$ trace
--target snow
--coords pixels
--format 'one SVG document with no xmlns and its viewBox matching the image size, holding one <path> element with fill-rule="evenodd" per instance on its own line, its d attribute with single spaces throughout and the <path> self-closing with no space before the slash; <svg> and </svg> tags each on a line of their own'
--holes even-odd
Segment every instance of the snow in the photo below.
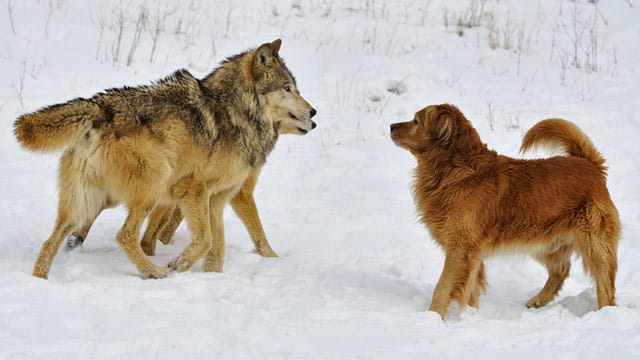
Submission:
<svg viewBox="0 0 640 360">
<path fill-rule="evenodd" d="M 610 2 L 541 0 L 403 1 L 352 0 L 348 1 L 156 1 L 6 0 L 0 7 L 0 156 L 0 242 L 0 359 L 79 358 L 183 359 L 201 357 L 244 359 L 463 359 L 625 359 L 640 358 L 640 202 L 637 134 L 640 128 L 640 4 L 635 0 Z M 281 258 L 265 259 L 256 254 L 243 226 L 230 210 L 225 215 L 227 254 L 224 273 L 203 273 L 198 263 L 192 270 L 160 280 L 143 280 L 113 239 L 126 214 L 121 207 L 101 214 L 83 248 L 57 254 L 48 281 L 30 276 L 40 246 L 52 229 L 57 207 L 57 155 L 32 154 L 18 147 L 11 130 L 17 115 L 115 86 L 146 84 L 185 66 L 196 76 L 205 76 L 221 59 L 278 37 L 284 39 L 281 51 L 305 98 L 318 110 L 317 128 L 304 137 L 282 136 L 264 168 L 255 195 L 269 241 Z M 444 101 L 460 106 L 491 148 L 516 157 L 522 135 L 534 123 L 546 117 L 562 117 L 577 122 L 607 159 L 609 170 L 608 186 L 622 218 L 623 232 L 618 255 L 617 306 L 596 311 L 595 290 L 577 258 L 562 291 L 552 303 L 540 309 L 526 309 L 524 303 L 541 288 L 547 276 L 543 267 L 523 256 L 501 257 L 487 261 L 488 290 L 477 308 L 453 309 L 446 321 L 427 311 L 444 256 L 417 219 L 410 188 L 415 160 L 389 140 L 388 124 L 410 118 L 419 108 Z M 166 265 L 189 241 L 188 230 L 181 226 L 172 245 L 159 245 L 154 262 Z M 141 11 L 147 18 L 137 47 L 132 45 Z M 457 28 L 457 20 L 479 26 Z M 123 29 L 118 50 L 119 18 Z M 154 51 L 153 35 L 159 29 Z"/>
</svg>

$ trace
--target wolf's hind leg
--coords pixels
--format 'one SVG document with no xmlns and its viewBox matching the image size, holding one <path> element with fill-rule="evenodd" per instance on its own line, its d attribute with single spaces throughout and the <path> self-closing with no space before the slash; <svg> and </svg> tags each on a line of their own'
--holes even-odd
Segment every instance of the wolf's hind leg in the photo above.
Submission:
<svg viewBox="0 0 640 360">
<path fill-rule="evenodd" d="M 98 211 L 94 216 L 89 218 L 89 219 L 84 226 L 67 237 L 66 242 L 66 250 L 70 251 L 80 246 L 82 246 L 87 238 L 89 232 L 98 216 L 106 209 L 111 208 L 117 205 L 114 201 L 107 199 L 105 204 Z"/>
<path fill-rule="evenodd" d="M 140 244 L 145 254 L 151 256 L 155 255 L 156 243 L 159 234 L 169 222 L 175 205 L 157 205 L 149 216 L 148 224 Z"/>
<path fill-rule="evenodd" d="M 158 240 L 160 240 L 163 244 L 167 245 L 170 241 L 183 219 L 182 213 L 179 207 L 175 206 L 173 212 L 169 220 L 162 229 L 158 236 Z"/>
<path fill-rule="evenodd" d="M 51 265 L 64 239 L 72 230 L 74 226 L 68 213 L 64 210 L 59 209 L 58 215 L 54 229 L 47 241 L 42 246 L 40 252 L 34 266 L 33 275 L 47 280 Z"/>
<path fill-rule="evenodd" d="M 170 269 L 164 267 L 160 267 L 154 264 L 143 252 L 138 240 L 141 225 L 149 212 L 152 206 L 135 206 L 129 208 L 129 213 L 122 228 L 117 235 L 117 240 L 119 244 L 136 267 L 143 275 L 153 278 L 161 278 L 166 276 Z"/>
</svg>

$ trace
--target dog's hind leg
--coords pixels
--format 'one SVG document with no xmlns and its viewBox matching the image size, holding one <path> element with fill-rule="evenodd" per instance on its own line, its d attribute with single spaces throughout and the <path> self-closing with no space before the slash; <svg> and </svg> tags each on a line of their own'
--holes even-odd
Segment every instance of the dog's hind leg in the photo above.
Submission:
<svg viewBox="0 0 640 360">
<path fill-rule="evenodd" d="M 129 206 L 129 213 L 122 228 L 121 228 L 116 237 L 119 244 L 136 267 L 143 275 L 153 278 L 161 278 L 166 276 L 170 269 L 165 267 L 160 267 L 156 265 L 145 255 L 140 246 L 138 241 L 141 225 L 152 207 L 152 204 L 140 205 Z"/>
<path fill-rule="evenodd" d="M 544 286 L 537 294 L 527 301 L 526 306 L 529 308 L 537 308 L 545 305 L 553 300 L 562 287 L 564 282 L 570 271 L 571 263 L 570 257 L 573 252 L 573 244 L 560 238 L 555 241 L 551 248 L 535 256 L 536 260 L 543 264 L 547 268 L 548 274 L 548 278 Z"/>
<path fill-rule="evenodd" d="M 230 204 L 247 229 L 258 253 L 265 257 L 277 257 L 277 255 L 272 249 L 266 237 L 257 209 L 253 194 L 260 170 L 256 170 L 246 179 L 238 193 L 231 199 Z"/>
<path fill-rule="evenodd" d="M 576 241 L 581 243 L 575 245 L 582 258 L 585 270 L 592 276 L 595 281 L 597 294 L 598 308 L 615 305 L 615 280 L 617 268 L 616 247 L 608 244 L 604 244 L 598 239 L 591 236 L 586 236 L 582 239 Z"/>
<path fill-rule="evenodd" d="M 617 250 L 620 233 L 620 224 L 616 209 L 610 202 L 605 212 L 593 204 L 585 209 L 585 216 L 581 218 L 583 227 L 582 231 L 576 232 L 575 246 L 577 252 L 581 255 L 585 270 L 594 278 L 596 285 L 598 307 L 615 306 L 615 280 L 617 269 Z"/>
<path fill-rule="evenodd" d="M 169 222 L 175 206 L 173 205 L 157 205 L 150 214 L 146 230 L 140 244 L 145 254 L 150 256 L 155 255 L 156 243 L 159 234 Z"/>
<path fill-rule="evenodd" d="M 466 292 L 469 287 L 470 278 L 476 269 L 480 268 L 481 260 L 478 249 L 467 249 L 457 248 L 447 250 L 443 270 L 434 290 L 433 295 L 432 302 L 429 310 L 437 312 L 444 319 L 452 300 L 456 300 L 462 308 L 467 302 L 469 298 Z"/>
</svg>

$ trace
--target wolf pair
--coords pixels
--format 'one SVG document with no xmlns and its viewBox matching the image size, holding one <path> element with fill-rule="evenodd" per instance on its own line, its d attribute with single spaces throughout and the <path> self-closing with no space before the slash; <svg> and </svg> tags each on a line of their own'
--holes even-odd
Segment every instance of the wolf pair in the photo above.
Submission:
<svg viewBox="0 0 640 360">
<path fill-rule="evenodd" d="M 77 99 L 18 118 L 15 130 L 17 138 L 28 149 L 44 151 L 65 149 L 60 168 L 60 203 L 54 232 L 42 247 L 33 274 L 46 279 L 52 261 L 64 238 L 73 231 L 79 231 L 78 239 L 83 239 L 100 210 L 123 202 L 130 212 L 116 239 L 143 275 L 162 278 L 171 268 L 183 272 L 204 256 L 204 271 L 221 271 L 224 252 L 222 209 L 229 201 L 249 230 L 259 252 L 266 256 L 275 255 L 265 239 L 252 196 L 258 175 L 279 134 L 291 133 L 304 134 L 316 126 L 310 119 L 316 112 L 298 93 L 295 80 L 278 55 L 280 40 L 230 58 L 202 81 L 183 70 L 151 86 L 109 90 L 90 99 Z M 569 273 L 573 252 L 582 256 L 584 267 L 595 280 L 599 307 L 614 305 L 617 247 L 621 231 L 618 214 L 607 189 L 604 161 L 587 136 L 573 124 L 563 119 L 544 119 L 525 134 L 522 151 L 539 145 L 564 148 L 566 156 L 535 160 L 512 159 L 488 149 L 464 115 L 452 105 L 431 105 L 418 112 L 411 121 L 391 125 L 391 137 L 396 144 L 410 151 L 418 160 L 414 193 L 421 218 L 445 253 L 444 268 L 434 291 L 430 309 L 445 317 L 452 301 L 475 307 L 486 286 L 484 258 L 505 252 L 523 252 L 531 255 L 548 269 L 548 279 L 541 291 L 527 302 L 528 307 L 544 306 L 556 296 Z M 192 243 L 167 267 L 157 267 L 144 254 L 151 254 L 157 237 L 167 241 L 183 214 L 191 231 Z M 143 240 L 144 252 L 138 241 L 141 223 L 153 211 Z"/>
<path fill-rule="evenodd" d="M 45 108 L 18 118 L 15 124 L 15 136 L 25 148 L 36 151 L 64 150 L 60 163 L 59 176 L 60 198 L 54 230 L 42 247 L 34 267 L 33 275 L 46 279 L 53 260 L 65 238 L 74 231 L 84 235 L 102 210 L 122 203 L 128 208 L 128 215 L 116 238 L 121 247 L 143 276 L 162 278 L 171 270 L 185 271 L 203 257 L 205 271 L 222 271 L 224 255 L 223 209 L 229 201 L 249 229 L 259 252 L 267 256 L 275 256 L 264 236 L 252 195 L 261 168 L 275 144 L 279 134 L 305 134 L 316 126 L 311 119 L 317 112 L 299 93 L 295 79 L 279 55 L 281 40 L 276 40 L 225 60 L 216 70 L 200 81 L 184 69 L 151 85 L 107 90 L 88 99 L 81 98 Z M 192 235 L 191 242 L 178 257 L 165 266 L 158 266 L 147 257 L 138 240 L 143 221 L 153 210 L 150 231 L 155 233 L 176 208 L 184 216 Z M 152 252 L 151 240 L 155 243 L 155 236 L 146 243 L 147 254 Z"/>
</svg>

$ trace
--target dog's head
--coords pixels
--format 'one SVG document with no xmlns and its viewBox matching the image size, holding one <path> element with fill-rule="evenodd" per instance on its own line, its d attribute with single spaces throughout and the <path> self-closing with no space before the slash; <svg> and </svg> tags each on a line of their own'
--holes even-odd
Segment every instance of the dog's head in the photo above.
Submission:
<svg viewBox="0 0 640 360">
<path fill-rule="evenodd" d="M 460 148 L 466 145 L 473 145 L 482 144 L 475 130 L 459 109 L 452 105 L 446 104 L 440 105 L 430 105 L 417 112 L 412 120 L 405 122 L 395 123 L 391 125 L 391 137 L 395 144 L 410 151 L 415 154 L 423 153 L 434 149 L 451 148 Z"/>
<path fill-rule="evenodd" d="M 252 71 L 256 82 L 256 89 L 267 116 L 276 126 L 280 134 L 297 134 L 304 135 L 316 127 L 316 123 L 310 119 L 318 112 L 299 94 L 295 79 L 278 54 L 282 41 L 278 39 L 270 43 L 266 43 L 257 48 L 254 52 Z"/>
</svg>

